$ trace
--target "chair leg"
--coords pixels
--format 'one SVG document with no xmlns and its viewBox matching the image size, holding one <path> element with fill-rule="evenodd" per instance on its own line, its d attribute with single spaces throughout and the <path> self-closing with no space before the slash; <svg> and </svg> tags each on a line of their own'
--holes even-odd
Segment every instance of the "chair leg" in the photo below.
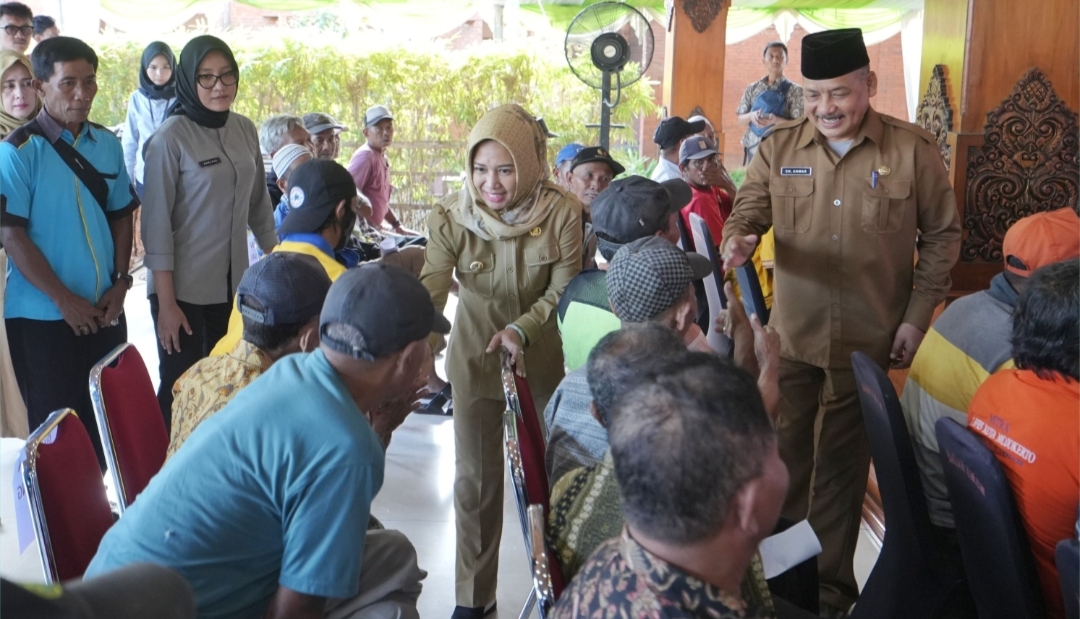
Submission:
<svg viewBox="0 0 1080 619">
<path fill-rule="evenodd" d="M 535 588 L 530 587 L 529 594 L 525 603 L 519 615 L 519 619 L 528 619 L 536 603 L 536 593 Z"/>
</svg>

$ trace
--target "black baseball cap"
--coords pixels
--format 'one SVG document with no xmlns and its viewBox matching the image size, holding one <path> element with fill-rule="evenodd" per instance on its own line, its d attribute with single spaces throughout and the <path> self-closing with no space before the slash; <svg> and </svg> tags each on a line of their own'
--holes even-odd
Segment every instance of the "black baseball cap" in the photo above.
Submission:
<svg viewBox="0 0 1080 619">
<path fill-rule="evenodd" d="M 663 227 L 670 214 L 677 212 L 690 202 L 693 193 L 683 179 L 673 179 L 660 183 L 635 175 L 614 181 L 595 198 L 590 208 L 593 227 L 602 243 L 615 248 L 643 237 L 652 236 Z"/>
<path fill-rule="evenodd" d="M 344 200 L 349 201 L 358 194 L 352 177 L 345 168 L 336 162 L 329 160 L 314 159 L 301 165 L 292 172 L 289 178 L 287 197 L 289 211 L 278 232 L 282 236 L 294 233 L 312 233 L 323 224 L 340 201 Z"/>
<path fill-rule="evenodd" d="M 673 116 L 663 120 L 656 128 L 653 139 L 662 149 L 668 149 L 679 145 L 680 141 L 689 136 L 703 131 L 706 125 L 704 120 L 689 122 L 680 117 Z"/>
<path fill-rule="evenodd" d="M 613 176 L 617 176 L 625 172 L 625 168 L 620 164 L 610 157 L 609 152 L 604 147 L 587 147 L 579 150 L 572 160 L 570 168 L 571 171 L 580 165 L 592 162 L 602 162 L 607 164 L 613 172 Z"/>
<path fill-rule="evenodd" d="M 400 351 L 411 343 L 425 338 L 432 332 L 443 334 L 449 333 L 451 325 L 444 315 L 436 310 L 428 291 L 415 276 L 401 268 L 380 263 L 367 263 L 346 272 L 334 282 L 326 298 L 320 319 L 320 337 L 323 344 L 334 350 L 361 360 L 372 361 Z"/>
<path fill-rule="evenodd" d="M 265 325 L 302 324 L 319 315 L 325 298 L 331 286 L 331 280 L 317 260 L 310 256 L 294 252 L 272 252 L 247 269 L 238 287 L 237 294 L 237 309 L 244 318 Z M 251 300 L 258 305 L 250 305 Z"/>
</svg>

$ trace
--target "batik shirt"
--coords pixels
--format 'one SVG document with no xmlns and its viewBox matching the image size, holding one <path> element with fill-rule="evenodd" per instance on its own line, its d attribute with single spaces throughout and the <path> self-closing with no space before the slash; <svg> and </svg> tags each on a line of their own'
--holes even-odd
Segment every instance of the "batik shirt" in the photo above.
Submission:
<svg viewBox="0 0 1080 619">
<path fill-rule="evenodd" d="M 785 77 L 770 85 L 766 76 L 748 86 L 744 92 L 736 111 L 737 115 L 748 113 L 751 109 L 754 101 L 760 93 L 770 89 L 779 90 L 782 84 L 786 82 L 790 82 L 786 95 L 786 104 L 784 110 L 778 117 L 778 121 L 792 120 L 803 116 L 804 111 L 803 90 L 801 86 L 791 82 Z M 741 142 L 744 147 L 755 151 L 762 138 L 753 132 L 748 127 Z"/>
<path fill-rule="evenodd" d="M 243 388 L 252 382 L 270 367 L 272 360 L 260 349 L 247 341 L 239 340 L 227 355 L 204 358 L 186 371 L 174 385 L 170 444 L 167 451 L 167 459 L 172 456 L 200 423 L 219 411 Z"/>
<path fill-rule="evenodd" d="M 646 550 L 631 538 L 628 530 L 624 529 L 621 535 L 606 542 L 598 548 L 557 602 L 552 616 L 556 619 L 615 617 L 622 619 L 692 618 L 711 619 L 762 619 L 770 616 L 764 609 L 747 602 L 739 593 L 730 593 L 685 573 Z"/>
</svg>

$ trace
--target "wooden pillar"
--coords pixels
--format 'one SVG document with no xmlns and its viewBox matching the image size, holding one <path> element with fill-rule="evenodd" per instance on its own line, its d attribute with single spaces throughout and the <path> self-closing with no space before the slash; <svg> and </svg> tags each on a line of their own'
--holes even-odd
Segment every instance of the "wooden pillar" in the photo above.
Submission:
<svg viewBox="0 0 1080 619">
<path fill-rule="evenodd" d="M 723 97 L 727 14 L 731 0 L 675 0 L 671 13 L 665 45 L 664 88 L 663 98 L 666 116 L 680 116 L 686 119 L 693 108 L 700 107 L 706 117 L 712 121 L 722 145 Z M 689 5 L 691 13 L 686 12 Z"/>
</svg>

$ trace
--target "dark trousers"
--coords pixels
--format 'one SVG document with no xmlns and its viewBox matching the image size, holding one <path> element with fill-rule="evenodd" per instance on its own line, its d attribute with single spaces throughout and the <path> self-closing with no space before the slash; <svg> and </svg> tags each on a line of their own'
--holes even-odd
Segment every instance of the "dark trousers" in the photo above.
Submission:
<svg viewBox="0 0 1080 619">
<path fill-rule="evenodd" d="M 168 354 L 157 340 L 160 384 L 158 391 L 158 399 L 167 430 L 171 431 L 171 407 L 173 400 L 172 389 L 178 378 L 194 364 L 207 356 L 219 340 L 226 334 L 232 306 L 231 302 L 218 304 L 200 305 L 177 301 L 178 305 L 184 314 L 193 333 L 189 336 L 182 326 L 179 330 L 179 351 Z M 159 312 L 159 303 L 157 294 L 150 294 L 149 299 L 156 334 Z"/>
<path fill-rule="evenodd" d="M 92 367 L 116 347 L 127 341 L 126 317 L 121 313 L 118 326 L 100 328 L 96 334 L 77 336 L 65 320 L 46 321 L 18 318 L 5 320 L 13 368 L 28 414 L 28 423 L 31 433 L 43 423 L 53 411 L 63 408 L 73 408 L 84 425 L 91 439 L 101 468 L 105 468 L 104 453 L 89 393 L 89 377 Z"/>
</svg>

